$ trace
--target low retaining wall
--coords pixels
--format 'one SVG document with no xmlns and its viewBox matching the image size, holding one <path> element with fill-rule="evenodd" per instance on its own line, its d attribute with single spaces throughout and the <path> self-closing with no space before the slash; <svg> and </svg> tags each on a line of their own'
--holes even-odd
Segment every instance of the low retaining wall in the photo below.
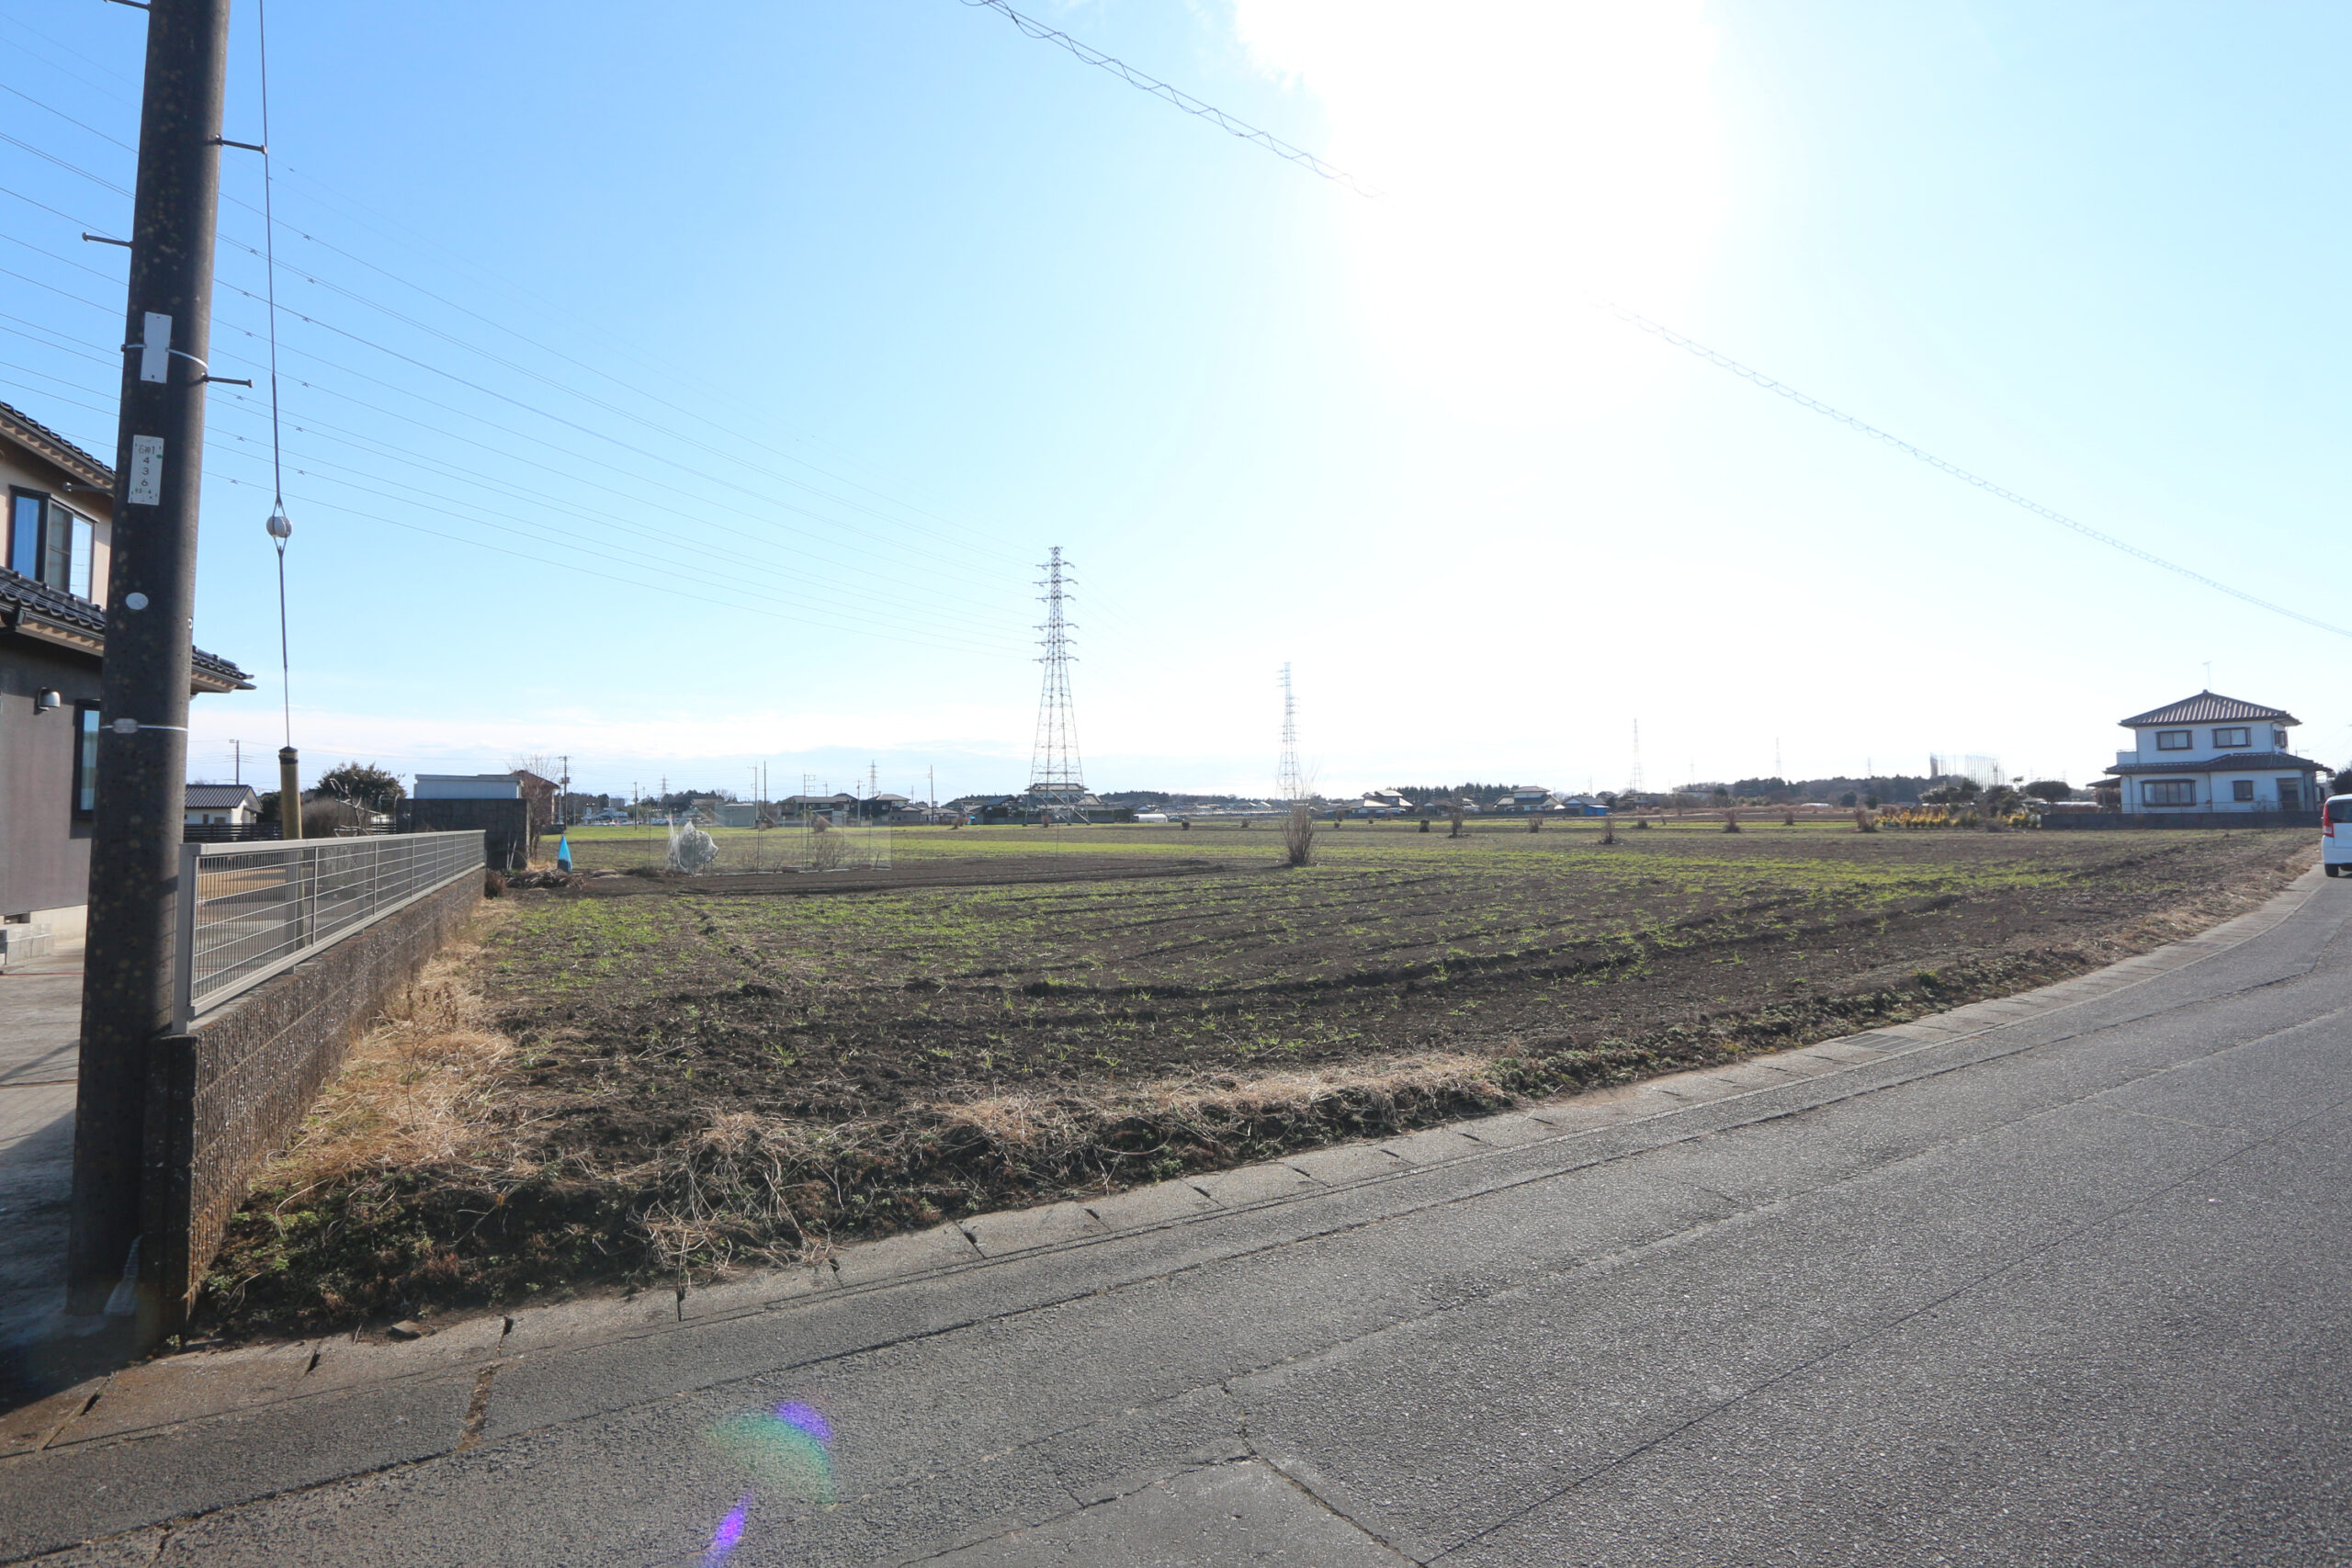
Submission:
<svg viewBox="0 0 2352 1568">
<path fill-rule="evenodd" d="M 483 891 L 481 878 L 470 874 L 424 897 L 262 984 L 183 1034 L 161 1038 L 151 1054 L 141 1193 L 140 1262 L 141 1338 L 149 1345 L 182 1330 L 225 1228 L 260 1164 L 288 1141 L 351 1044 L 469 917 Z"/>
<path fill-rule="evenodd" d="M 2317 829 L 2321 824 L 2317 810 L 2301 811 L 2239 812 L 2052 812 L 2043 814 L 2040 823 L 2043 829 L 2107 829 L 2184 828 L 2218 829 L 2298 828 Z"/>
</svg>

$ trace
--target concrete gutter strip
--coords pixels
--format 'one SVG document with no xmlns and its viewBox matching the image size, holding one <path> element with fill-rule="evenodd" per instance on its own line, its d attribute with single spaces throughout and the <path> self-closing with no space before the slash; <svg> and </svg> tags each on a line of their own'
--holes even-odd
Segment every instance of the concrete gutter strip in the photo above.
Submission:
<svg viewBox="0 0 2352 1568">
<path fill-rule="evenodd" d="M 345 1337 L 184 1354 L 137 1365 L 0 1416 L 0 1461 L 149 1435 L 164 1427 L 377 1384 L 503 1366 L 521 1359 L 660 1335 L 789 1308 L 820 1295 L 829 1300 L 1394 1183 L 1430 1172 L 1497 1161 L 1536 1145 L 1592 1141 L 1590 1156 L 1552 1168 L 1544 1179 L 1754 1121 L 1772 1119 L 2034 1046 L 2029 1042 L 1984 1051 L 1965 1048 L 2028 1020 L 2040 1020 L 2187 968 L 2275 930 L 2306 904 L 2323 884 L 2315 867 L 2256 909 L 2199 934 L 2071 979 L 1908 1022 L 1371 1143 L 1337 1145 L 1272 1162 L 1165 1181 L 1097 1200 L 992 1213 L 842 1248 L 827 1262 L 731 1279 L 706 1287 L 667 1288 L 469 1319 L 409 1343 L 374 1343 Z M 1401 1209 L 1454 1201 L 1440 1192 Z M 1481 1190 L 1532 1179 L 1513 1172 Z"/>
</svg>

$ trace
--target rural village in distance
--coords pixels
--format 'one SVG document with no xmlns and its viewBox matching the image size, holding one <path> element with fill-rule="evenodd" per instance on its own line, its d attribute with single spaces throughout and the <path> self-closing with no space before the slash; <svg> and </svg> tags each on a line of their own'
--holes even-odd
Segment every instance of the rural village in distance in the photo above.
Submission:
<svg viewBox="0 0 2352 1568">
<path fill-rule="evenodd" d="M 1847 113 L 1944 135 L 1736 15 L 1508 4 L 1441 40 L 1403 16 L 1252 0 L 1171 14 L 969 0 L 898 17 L 705 17 L 711 80 L 638 155 L 590 105 L 682 68 L 670 28 L 595 7 L 516 107 L 474 100 L 530 34 L 450 11 L 450 134 L 511 142 L 511 169 L 430 133 L 386 164 L 364 127 L 446 58 L 408 24 L 202 0 L 0 14 L 0 190 L 17 257 L 0 266 L 0 1562 L 1235 1563 L 2325 1562 L 2352 1557 L 2345 1434 L 2352 977 L 2352 720 L 2320 678 L 2341 629 L 2264 543 L 2177 527 L 2143 491 L 2050 456 L 2110 427 L 1995 407 L 1983 365 L 1879 375 L 1869 333 L 1809 344 L 1761 312 L 1735 338 L 1679 269 L 1829 212 L 1757 214 L 1767 99 L 1805 103 L 1790 168 Z M 1835 8 L 1798 30 L 1995 113 L 1964 55 Z M 2090 78 L 2098 39 L 2006 8 L 1983 24 L 2062 90 Z M 1588 169 L 1600 135 L 1540 61 L 1639 131 L 1640 170 Z M 2120 73 L 2185 72 L 2225 33 L 2174 17 Z M 1596 252 L 1569 302 L 1519 257 L 1566 237 Z M 1839 543 L 1791 523 L 1815 507 L 1927 519 Z M 2073 122 L 2047 134 L 2117 183 L 2141 166 Z M 1722 211 L 1690 223 L 1634 192 L 1628 172 Z M 1473 177 L 1468 152 L 1526 140 L 1543 156 Z M 1915 345 L 1989 332 L 1990 308 L 1918 328 Z M 1821 188 L 1876 188 L 1849 135 Z M 793 89 L 771 118 L 744 107 L 768 68 Z M 2219 482 L 2176 440 L 2183 496 Z M 2159 462 L 2157 441 L 2080 467 Z"/>
</svg>

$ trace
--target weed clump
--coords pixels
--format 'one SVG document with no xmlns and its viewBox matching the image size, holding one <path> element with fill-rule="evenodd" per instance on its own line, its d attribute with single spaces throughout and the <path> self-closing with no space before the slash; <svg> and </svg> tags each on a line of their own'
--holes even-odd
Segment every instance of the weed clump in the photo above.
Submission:
<svg viewBox="0 0 2352 1568">
<path fill-rule="evenodd" d="M 1292 867 L 1304 867 L 1310 864 L 1314 859 L 1316 829 L 1311 804 L 1303 799 L 1292 803 L 1283 823 L 1283 837 L 1285 864 Z"/>
</svg>

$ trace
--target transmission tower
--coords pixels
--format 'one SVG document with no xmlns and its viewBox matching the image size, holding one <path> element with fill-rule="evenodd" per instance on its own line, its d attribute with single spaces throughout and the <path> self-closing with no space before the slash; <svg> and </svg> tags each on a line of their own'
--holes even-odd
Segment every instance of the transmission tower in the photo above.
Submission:
<svg viewBox="0 0 2352 1568">
<path fill-rule="evenodd" d="M 1291 665 L 1287 661 L 1281 668 L 1280 683 L 1283 698 L 1283 716 L 1278 786 L 1283 799 L 1294 801 L 1305 798 L 1305 787 L 1298 756 L 1295 705 Z"/>
<path fill-rule="evenodd" d="M 1644 792 L 1644 784 L 1638 719 L 1633 720 L 1632 739 L 1632 764 L 1626 794 L 1638 795 Z"/>
<path fill-rule="evenodd" d="M 1043 681 L 1028 791 L 1033 794 L 1073 801 L 1086 793 L 1068 671 L 1071 660 L 1069 634 L 1076 625 L 1064 619 L 1064 603 L 1069 597 L 1061 547 L 1056 545 L 1042 568 L 1048 575 L 1037 584 L 1046 591 L 1039 599 L 1047 608 L 1047 620 L 1039 626 Z"/>
</svg>

